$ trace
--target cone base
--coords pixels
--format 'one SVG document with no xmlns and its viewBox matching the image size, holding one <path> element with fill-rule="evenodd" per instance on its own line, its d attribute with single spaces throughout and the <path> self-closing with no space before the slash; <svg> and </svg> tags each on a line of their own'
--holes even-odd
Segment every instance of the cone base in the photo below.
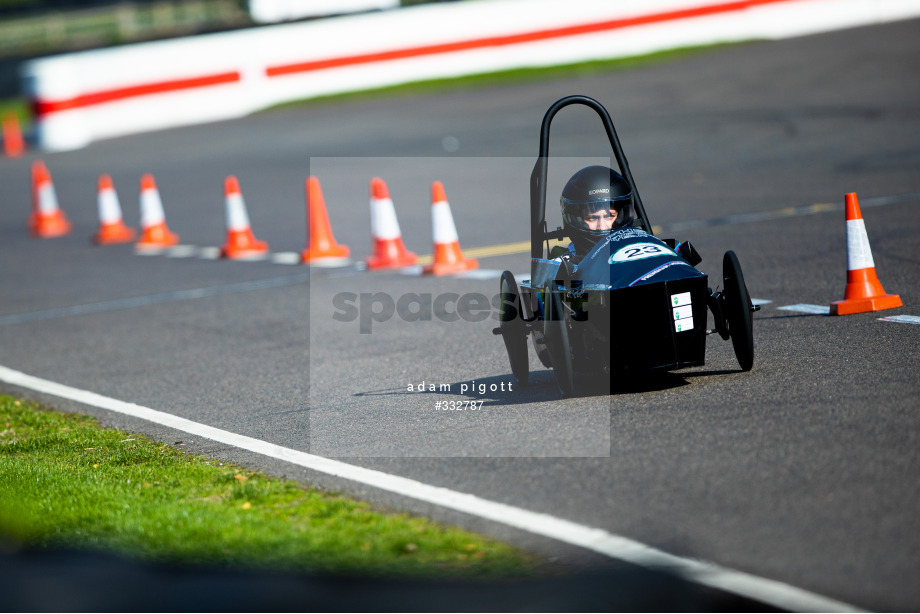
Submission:
<svg viewBox="0 0 920 614">
<path fill-rule="evenodd" d="M 256 242 L 251 245 L 244 247 L 232 246 L 226 245 L 221 248 L 220 253 L 220 257 L 228 259 L 255 259 L 266 256 L 269 251 L 268 246 L 266 242 Z"/>
<path fill-rule="evenodd" d="M 25 152 L 25 143 L 19 121 L 18 117 L 13 111 L 4 113 L 2 121 L 2 128 L 0 132 L 2 132 L 3 150 L 7 157 L 21 157 Z"/>
<path fill-rule="evenodd" d="M 874 297 L 836 301 L 830 304 L 830 315 L 846 315 L 871 312 L 895 308 L 903 306 L 902 300 L 899 295 L 887 294 Z"/>
<path fill-rule="evenodd" d="M 346 266 L 352 263 L 351 258 L 345 257 L 324 257 L 320 258 L 315 258 L 308 260 L 301 260 L 301 264 L 303 264 L 320 268 L 333 268 Z"/>
<path fill-rule="evenodd" d="M 126 243 L 133 241 L 136 235 L 136 231 L 122 224 L 102 225 L 93 237 L 93 242 L 98 245 L 104 245 Z"/>
<path fill-rule="evenodd" d="M 267 245 L 262 249 L 253 249 L 241 250 L 237 249 L 229 250 L 222 248 L 219 257 L 232 260 L 260 260 L 266 258 L 269 252 Z"/>
<path fill-rule="evenodd" d="M 163 224 L 144 229 L 141 237 L 135 246 L 138 250 L 145 251 L 161 250 L 179 244 L 179 236 L 171 232 L 165 224 Z"/>
<path fill-rule="evenodd" d="M 226 242 L 221 248 L 220 254 L 222 258 L 235 259 L 256 259 L 267 254 L 269 250 L 267 242 L 257 240 L 250 229 L 240 230 L 228 231 Z"/>
<path fill-rule="evenodd" d="M 418 264 L 418 256 L 409 253 L 406 257 L 393 259 L 387 258 L 368 258 L 364 263 L 369 271 L 375 271 L 381 269 L 401 269 Z"/>
<path fill-rule="evenodd" d="M 350 251 L 348 247 L 340 244 L 336 244 L 325 248 L 307 248 L 301 252 L 301 263 L 309 264 L 312 263 L 324 263 L 334 261 L 342 261 L 347 260 L 350 255 Z"/>
<path fill-rule="evenodd" d="M 428 274 L 436 276 L 443 276 L 478 269 L 479 265 L 478 261 L 474 259 L 466 259 L 462 261 L 454 262 L 435 263 L 424 266 L 422 270 L 423 274 Z"/>
<path fill-rule="evenodd" d="M 59 214 L 50 216 L 40 216 L 34 215 L 29 218 L 29 227 L 30 235 L 36 238 L 52 238 L 66 235 L 71 231 L 72 225 L 60 212 Z"/>
<path fill-rule="evenodd" d="M 374 257 L 366 259 L 365 263 L 368 270 L 391 269 L 403 268 L 416 265 L 418 259 L 416 254 L 408 253 L 398 258 L 384 258 Z"/>
<path fill-rule="evenodd" d="M 12 158 L 16 158 L 21 157 L 24 153 L 25 149 L 21 144 L 17 145 L 10 141 L 10 144 L 4 146 L 4 153 L 6 157 Z M 4 140 L 5 144 L 7 141 L 5 138 Z"/>
<path fill-rule="evenodd" d="M 416 265 L 418 260 L 417 254 L 407 251 L 400 238 L 393 240 L 377 240 L 375 247 L 374 254 L 364 261 L 368 270 L 404 268 L 410 266 Z"/>
</svg>

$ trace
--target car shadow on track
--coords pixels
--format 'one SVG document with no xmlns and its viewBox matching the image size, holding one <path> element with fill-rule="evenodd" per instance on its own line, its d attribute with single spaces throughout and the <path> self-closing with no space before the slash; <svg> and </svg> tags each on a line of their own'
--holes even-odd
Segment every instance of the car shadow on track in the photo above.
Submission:
<svg viewBox="0 0 920 614">
<path fill-rule="evenodd" d="M 576 390 L 579 397 L 610 396 L 640 394 L 665 391 L 679 388 L 689 385 L 694 378 L 734 374 L 743 372 L 739 369 L 734 370 L 708 370 L 679 372 L 628 372 L 616 373 L 610 376 L 593 377 L 577 376 L 575 380 Z M 552 385 L 555 385 L 551 370 L 549 374 Z"/>
<path fill-rule="evenodd" d="M 604 376 L 576 374 L 575 379 L 576 398 L 596 397 L 667 390 L 690 384 L 679 375 L 670 373 L 658 374 L 634 374 L 614 376 Z M 552 369 L 530 372 L 528 384 L 524 386 L 516 385 L 511 393 L 491 390 L 492 385 L 514 380 L 512 374 L 475 380 L 471 383 L 476 386 L 487 385 L 486 393 L 480 394 L 478 387 L 474 398 L 487 400 L 486 405 L 507 405 L 562 400 L 563 397 Z M 458 382 L 452 386 L 459 387 L 472 382 Z"/>
<path fill-rule="evenodd" d="M 737 374 L 745 372 L 740 368 L 738 369 L 727 369 L 717 370 L 697 371 L 689 372 L 681 374 L 682 377 L 687 378 L 705 377 Z"/>
</svg>

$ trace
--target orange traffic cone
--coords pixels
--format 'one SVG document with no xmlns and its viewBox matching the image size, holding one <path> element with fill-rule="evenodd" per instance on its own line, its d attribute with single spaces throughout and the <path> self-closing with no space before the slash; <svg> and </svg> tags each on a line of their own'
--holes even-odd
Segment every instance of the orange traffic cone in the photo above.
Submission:
<svg viewBox="0 0 920 614">
<path fill-rule="evenodd" d="M 59 206 L 50 173 L 44 163 L 40 160 L 36 160 L 31 167 L 32 175 L 32 212 L 28 221 L 28 226 L 32 236 L 42 238 L 56 237 L 68 234 L 71 229 L 71 224 L 66 218 Z"/>
<path fill-rule="evenodd" d="M 144 174 L 141 179 L 140 191 L 141 237 L 135 245 L 138 250 L 158 250 L 178 244 L 180 238 L 170 231 L 166 224 L 162 203 L 154 178 L 151 174 Z"/>
<path fill-rule="evenodd" d="M 126 243 L 134 240 L 136 234 L 135 230 L 126 226 L 123 221 L 121 206 L 110 175 L 102 174 L 98 180 L 98 195 L 97 199 L 100 224 L 98 231 L 93 237 L 93 241 L 99 245 Z"/>
<path fill-rule="evenodd" d="M 225 178 L 225 206 L 227 230 L 227 241 L 221 249 L 221 257 L 235 259 L 245 259 L 259 257 L 268 253 L 268 244 L 263 241 L 258 241 L 253 234 L 245 204 L 242 196 L 237 178 L 232 175 Z"/>
<path fill-rule="evenodd" d="M 365 261 L 368 269 L 402 268 L 416 264 L 418 259 L 417 254 L 408 251 L 403 244 L 393 202 L 390 197 L 386 183 L 381 178 L 373 178 L 370 184 L 371 192 L 370 205 L 371 209 L 372 255 Z"/>
<path fill-rule="evenodd" d="M 306 249 L 301 252 L 301 263 L 330 263 L 334 261 L 345 259 L 350 255 L 349 247 L 337 243 L 333 235 L 326 207 L 319 180 L 312 175 L 305 182 L 309 226 L 308 231 L 308 243 Z"/>
<path fill-rule="evenodd" d="M 2 129 L 4 153 L 9 157 L 17 157 L 22 155 L 25 150 L 25 143 L 21 131 L 18 117 L 16 113 L 12 111 L 7 111 L 2 118 Z"/>
<path fill-rule="evenodd" d="M 433 264 L 423 267 L 423 273 L 440 276 L 469 270 L 478 269 L 478 260 L 465 258 L 460 247 L 457 233 L 443 185 L 440 181 L 434 181 L 431 186 L 432 200 L 432 218 L 434 246 Z"/>
<path fill-rule="evenodd" d="M 898 295 L 887 294 L 878 279 L 856 193 L 848 193 L 845 197 L 847 234 L 847 282 L 844 300 L 832 302 L 830 308 L 830 315 L 844 315 L 883 310 L 902 306 L 902 301 Z"/>
</svg>

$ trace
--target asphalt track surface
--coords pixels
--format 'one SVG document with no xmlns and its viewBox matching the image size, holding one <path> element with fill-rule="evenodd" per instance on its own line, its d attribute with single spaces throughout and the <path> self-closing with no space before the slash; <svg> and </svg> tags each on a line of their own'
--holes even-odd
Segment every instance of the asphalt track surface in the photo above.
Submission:
<svg viewBox="0 0 920 614">
<path fill-rule="evenodd" d="M 771 43 L 753 43 L 630 71 L 471 90 L 287 108 L 235 121 L 111 140 L 77 152 L 46 155 L 61 205 L 75 225 L 70 236 L 52 240 L 28 239 L 29 158 L 0 161 L 0 364 L 35 376 L 160 410 L 237 433 L 608 530 L 669 552 L 769 578 L 862 608 L 905 611 L 920 608 L 918 511 L 920 326 L 878 320 L 885 315 L 920 315 L 918 236 L 920 225 L 920 22 L 910 21 Z M 334 320 L 336 294 L 496 294 L 498 279 L 460 279 L 299 267 L 285 264 L 134 255 L 131 246 L 95 247 L 88 240 L 96 227 L 95 180 L 103 172 L 113 175 L 128 223 L 137 223 L 137 181 L 144 171 L 155 174 L 170 226 L 187 246 L 217 246 L 223 241 L 223 177 L 238 175 L 256 235 L 278 252 L 300 251 L 305 245 L 303 181 L 310 171 L 320 177 L 336 237 L 359 260 L 370 253 L 367 183 L 375 174 L 388 180 L 407 247 L 423 255 L 431 252 L 428 185 L 443 180 L 465 249 L 527 241 L 528 180 L 543 112 L 556 99 L 575 92 L 592 96 L 609 108 L 652 223 L 694 244 L 705 258 L 699 269 L 718 279 L 725 250 L 738 253 L 752 297 L 771 301 L 755 317 L 756 364 L 750 373 L 739 372 L 730 344 L 710 336 L 705 367 L 649 380 L 614 382 L 612 393 L 560 400 L 550 373 L 531 355 L 532 385 L 522 390 L 459 394 L 459 387 L 512 381 L 502 342 L 489 333 L 494 321 L 405 321 L 396 315 L 362 335 L 359 322 Z M 460 524 L 545 552 L 568 565 L 602 569 L 614 562 L 516 530 L 355 485 L 128 418 L 47 397 L 57 407 L 89 412 L 172 443 Z M 824 305 L 843 296 L 846 266 L 843 194 L 859 193 L 876 267 L 886 291 L 901 294 L 903 309 L 837 318 L 777 309 L 790 304 Z M 609 155 L 597 122 L 586 110 L 566 109 L 554 123 L 551 155 L 578 159 L 552 161 L 549 203 L 576 165 Z M 483 269 L 527 272 L 527 254 L 482 258 Z M 437 411 L 437 401 L 484 400 L 480 411 Z M 451 394 L 407 392 L 422 382 L 451 385 Z"/>
</svg>

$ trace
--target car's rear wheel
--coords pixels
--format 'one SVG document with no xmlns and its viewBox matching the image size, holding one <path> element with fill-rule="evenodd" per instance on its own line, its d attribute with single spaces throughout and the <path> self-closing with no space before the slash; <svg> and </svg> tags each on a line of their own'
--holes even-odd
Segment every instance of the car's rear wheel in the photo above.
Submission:
<svg viewBox="0 0 920 614">
<path fill-rule="evenodd" d="M 527 330 L 522 309 L 522 303 L 518 286 L 512 273 L 504 270 L 500 278 L 500 293 L 499 324 L 513 374 L 519 385 L 527 385 L 529 377 L 529 363 L 527 345 Z"/>
<path fill-rule="evenodd" d="M 566 398 L 574 395 L 574 376 L 568 330 L 562 298 L 562 293 L 547 286 L 544 294 L 545 308 L 544 331 L 546 342 L 555 376 L 561 392 Z"/>
<path fill-rule="evenodd" d="M 745 284 L 740 264 L 733 251 L 727 251 L 723 259 L 723 274 L 724 290 L 722 295 L 724 315 L 737 360 L 743 371 L 750 371 L 753 365 L 754 355 L 753 332 L 753 316 L 754 308 Z"/>
</svg>

